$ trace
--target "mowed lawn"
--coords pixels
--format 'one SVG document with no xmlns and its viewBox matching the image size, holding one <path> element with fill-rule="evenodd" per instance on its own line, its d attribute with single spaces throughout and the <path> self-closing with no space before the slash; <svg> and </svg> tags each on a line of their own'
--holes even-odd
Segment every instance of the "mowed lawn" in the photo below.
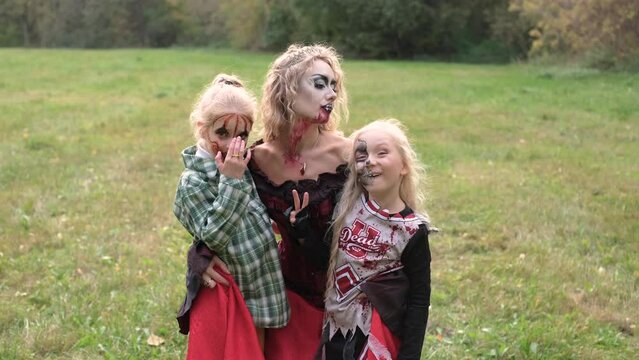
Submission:
<svg viewBox="0 0 639 360">
<path fill-rule="evenodd" d="M 344 61 L 352 119 L 341 126 L 346 134 L 373 119 L 393 117 L 403 120 L 428 171 L 429 213 L 441 233 L 429 239 L 432 252 L 432 306 L 422 359 L 500 358 L 561 359 L 631 359 L 639 350 L 639 75 L 602 73 L 576 68 L 546 68 L 528 65 L 495 66 L 409 62 L 354 61 Z M 187 338 L 179 334 L 174 316 L 183 298 L 186 251 L 191 240 L 171 213 L 176 181 L 182 169 L 180 150 L 193 143 L 187 117 L 196 94 L 219 72 L 237 73 L 259 97 L 266 69 L 276 55 L 207 50 L 119 50 L 108 51 L 0 49 L 0 359 L 183 359 Z M 159 347 L 147 343 L 152 334 L 165 340 Z"/>
</svg>

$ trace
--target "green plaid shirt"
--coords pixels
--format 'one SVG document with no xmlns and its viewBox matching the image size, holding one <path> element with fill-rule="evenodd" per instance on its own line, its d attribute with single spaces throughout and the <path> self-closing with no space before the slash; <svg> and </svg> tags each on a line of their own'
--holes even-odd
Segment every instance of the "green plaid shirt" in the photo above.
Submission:
<svg viewBox="0 0 639 360">
<path fill-rule="evenodd" d="M 192 146 L 182 152 L 185 167 L 178 184 L 173 211 L 180 222 L 194 237 L 194 241 L 202 241 L 226 263 L 242 293 L 256 326 L 265 328 L 282 327 L 287 324 L 290 314 L 280 267 L 276 242 L 265 206 L 261 203 L 248 168 L 242 180 L 224 176 L 219 172 L 214 160 L 209 154 Z"/>
</svg>

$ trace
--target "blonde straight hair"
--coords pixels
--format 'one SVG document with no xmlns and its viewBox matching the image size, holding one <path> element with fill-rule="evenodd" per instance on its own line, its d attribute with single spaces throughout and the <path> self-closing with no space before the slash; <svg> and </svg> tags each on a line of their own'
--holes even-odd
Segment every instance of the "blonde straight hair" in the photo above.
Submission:
<svg viewBox="0 0 639 360">
<path fill-rule="evenodd" d="M 354 132 L 351 136 L 353 147 L 348 155 L 348 165 L 349 175 L 346 181 L 339 201 L 334 212 L 334 220 L 331 226 L 333 233 L 331 243 L 330 260 L 327 275 L 327 285 L 326 296 L 333 287 L 334 274 L 340 234 L 341 229 L 345 226 L 345 218 L 360 199 L 364 190 L 358 179 L 355 158 L 355 149 L 357 145 L 357 141 L 364 133 L 371 132 L 384 133 L 388 135 L 399 153 L 405 167 L 409 171 L 402 177 L 399 189 L 399 196 L 416 214 L 421 216 L 428 222 L 428 214 L 422 209 L 425 196 L 422 190 L 421 181 L 425 174 L 424 168 L 419 161 L 416 153 L 413 149 L 407 136 L 405 127 L 397 119 L 384 119 L 374 121 Z"/>
<path fill-rule="evenodd" d="M 348 99 L 344 84 L 344 74 L 341 68 L 339 55 L 333 48 L 318 44 L 307 46 L 293 44 L 270 65 L 263 88 L 263 93 L 260 106 L 260 117 L 264 127 L 262 134 L 264 141 L 272 141 L 281 136 L 287 136 L 296 118 L 293 108 L 293 103 L 296 97 L 300 80 L 303 75 L 312 65 L 315 60 L 325 61 L 331 68 L 335 74 L 337 98 L 334 103 L 334 110 L 330 117 L 329 122 L 320 126 L 320 130 L 336 130 L 341 120 L 347 121 L 348 115 L 348 109 L 347 105 Z"/>
</svg>

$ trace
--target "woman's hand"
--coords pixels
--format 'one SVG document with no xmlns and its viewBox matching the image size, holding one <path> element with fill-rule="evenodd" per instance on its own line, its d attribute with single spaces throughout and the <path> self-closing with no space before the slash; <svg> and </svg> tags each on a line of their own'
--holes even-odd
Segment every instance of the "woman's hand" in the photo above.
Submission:
<svg viewBox="0 0 639 360">
<path fill-rule="evenodd" d="M 220 173 L 226 176 L 238 179 L 242 179 L 248 163 L 251 157 L 251 150 L 247 150 L 246 158 L 243 158 L 246 142 L 239 137 L 232 138 L 225 158 L 222 163 L 222 154 L 219 150 L 215 157 L 215 161 Z"/>
<path fill-rule="evenodd" d="M 229 286 L 229 282 L 213 267 L 217 267 L 228 274 L 230 273 L 226 265 L 219 257 L 215 255 L 209 265 L 206 269 L 202 275 L 203 285 L 212 289 L 218 284 L 221 284 L 225 286 Z"/>
<path fill-rule="evenodd" d="M 297 190 L 292 190 L 292 195 L 294 203 L 294 209 L 290 212 L 289 219 L 289 220 L 291 224 L 295 224 L 296 220 L 296 216 L 300 211 L 308 206 L 309 200 L 309 193 L 305 192 L 303 196 L 303 200 L 300 201 L 300 198 L 298 193 Z"/>
</svg>

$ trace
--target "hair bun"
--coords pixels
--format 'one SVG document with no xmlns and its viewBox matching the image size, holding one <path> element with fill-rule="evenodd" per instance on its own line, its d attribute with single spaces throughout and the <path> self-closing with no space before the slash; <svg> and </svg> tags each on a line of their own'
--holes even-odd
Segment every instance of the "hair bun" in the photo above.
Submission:
<svg viewBox="0 0 639 360">
<path fill-rule="evenodd" d="M 230 75 L 224 74 L 220 74 L 215 77 L 215 78 L 212 83 L 212 84 L 216 85 L 220 84 L 223 85 L 229 85 L 242 88 L 244 87 L 243 85 L 237 77 Z"/>
</svg>

